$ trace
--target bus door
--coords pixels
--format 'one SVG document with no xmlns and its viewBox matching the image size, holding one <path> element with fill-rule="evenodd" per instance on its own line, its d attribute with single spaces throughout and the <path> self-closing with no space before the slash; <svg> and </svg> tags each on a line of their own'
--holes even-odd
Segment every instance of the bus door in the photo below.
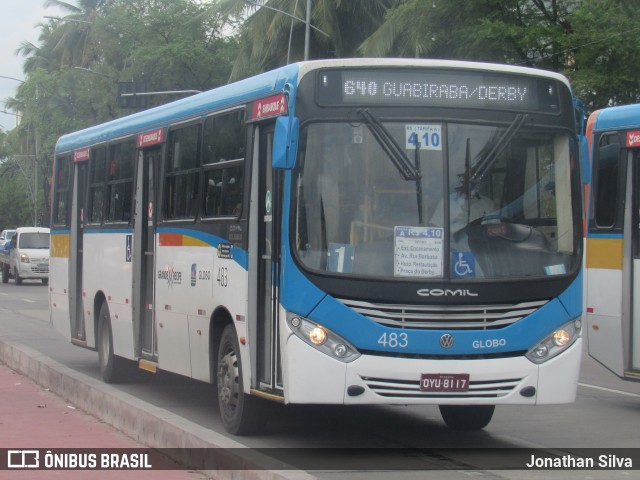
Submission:
<svg viewBox="0 0 640 480">
<path fill-rule="evenodd" d="M 144 359 L 152 361 L 157 361 L 157 347 L 154 308 L 154 286 L 155 232 L 157 180 L 162 150 L 161 146 L 138 150 L 138 156 L 136 182 L 135 217 L 133 249 L 133 274 L 134 278 L 133 309 L 134 332 L 136 349 L 136 355 Z"/>
<path fill-rule="evenodd" d="M 594 185 L 586 261 L 586 287 L 585 296 L 589 354 L 620 377 L 640 378 L 640 148 L 625 148 L 623 133 L 613 132 L 599 137 L 594 162 Z"/>
<path fill-rule="evenodd" d="M 84 162 L 74 163 L 73 191 L 70 225 L 69 286 L 69 303 L 71 327 L 71 336 L 72 340 L 84 345 L 86 340 L 85 330 L 83 300 L 83 236 L 84 210 L 87 180 L 88 164 L 85 160 Z"/>
<path fill-rule="evenodd" d="M 632 275 L 630 275 L 631 284 L 629 290 L 629 298 L 632 304 L 631 310 L 632 312 L 630 330 L 630 365 L 631 371 L 625 372 L 625 376 L 632 377 L 640 380 L 640 149 L 637 148 L 630 151 L 633 158 L 632 178 L 631 183 L 632 195 L 630 212 L 626 213 L 625 217 L 628 221 L 629 226 L 625 226 L 624 234 L 626 239 L 628 234 L 631 239 L 631 261 Z"/>
<path fill-rule="evenodd" d="M 252 367 L 257 376 L 253 379 L 252 386 L 275 395 L 282 395 L 281 360 L 279 344 L 279 293 L 282 198 L 282 173 L 272 167 L 273 124 L 260 124 L 255 138 L 259 145 L 254 145 L 253 180 L 252 196 L 256 199 L 252 204 L 257 205 L 257 215 L 252 215 L 252 226 L 258 237 L 251 236 L 256 245 L 250 245 L 250 251 L 257 252 L 250 287 L 251 296 L 250 304 L 251 318 L 255 318 L 256 343 L 257 349 Z"/>
</svg>

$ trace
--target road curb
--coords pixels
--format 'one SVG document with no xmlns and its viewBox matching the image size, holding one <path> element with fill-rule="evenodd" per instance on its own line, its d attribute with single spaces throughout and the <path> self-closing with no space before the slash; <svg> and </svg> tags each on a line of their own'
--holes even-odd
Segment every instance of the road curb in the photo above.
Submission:
<svg viewBox="0 0 640 480">
<path fill-rule="evenodd" d="M 315 480 L 314 476 L 282 466 L 282 470 L 265 470 L 260 464 L 269 464 L 270 458 L 227 437 L 176 415 L 164 409 L 148 403 L 70 368 L 23 344 L 0 340 L 0 360 L 10 368 L 30 378 L 38 384 L 50 390 L 75 406 L 121 431 L 140 443 L 156 448 L 161 448 L 176 461 L 185 465 L 197 464 L 202 449 L 224 449 L 224 461 L 233 463 L 233 470 L 210 470 L 204 473 L 217 479 L 242 480 Z M 241 454 L 238 450 L 246 450 L 247 454 Z"/>
</svg>

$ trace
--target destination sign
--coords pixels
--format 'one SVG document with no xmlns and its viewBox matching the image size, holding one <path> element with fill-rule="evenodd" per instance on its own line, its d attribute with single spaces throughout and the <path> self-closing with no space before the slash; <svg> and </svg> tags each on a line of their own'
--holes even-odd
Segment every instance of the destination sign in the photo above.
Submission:
<svg viewBox="0 0 640 480">
<path fill-rule="evenodd" d="M 318 98 L 320 105 L 399 105 L 445 107 L 491 108 L 513 110 L 543 111 L 555 114 L 560 110 L 556 82 L 552 80 L 518 75 L 481 72 L 470 70 L 421 70 L 359 69 L 357 70 L 333 70 L 321 72 L 319 77 Z"/>
</svg>

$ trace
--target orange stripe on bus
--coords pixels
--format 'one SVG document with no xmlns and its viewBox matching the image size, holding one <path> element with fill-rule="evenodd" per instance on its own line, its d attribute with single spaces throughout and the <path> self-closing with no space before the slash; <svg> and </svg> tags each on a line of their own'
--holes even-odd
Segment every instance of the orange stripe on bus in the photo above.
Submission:
<svg viewBox="0 0 640 480">
<path fill-rule="evenodd" d="M 159 246 L 170 246 L 201 247 L 206 247 L 210 245 L 203 241 L 194 237 L 189 236 L 181 234 L 171 233 L 160 233 L 159 236 Z"/>
<path fill-rule="evenodd" d="M 159 236 L 159 246 L 183 246 L 183 234 L 167 233 L 161 233 Z"/>
</svg>

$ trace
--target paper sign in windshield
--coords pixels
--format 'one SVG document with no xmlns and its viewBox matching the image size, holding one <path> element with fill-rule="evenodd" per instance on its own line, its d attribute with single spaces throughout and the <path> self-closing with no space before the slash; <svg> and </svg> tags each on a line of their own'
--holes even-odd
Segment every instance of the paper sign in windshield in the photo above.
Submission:
<svg viewBox="0 0 640 480">
<path fill-rule="evenodd" d="M 442 137 L 442 128 L 440 124 L 425 124 L 423 125 L 412 124 L 408 125 L 405 125 L 405 138 L 406 142 L 405 147 L 408 150 L 415 150 L 418 145 L 421 150 L 431 150 L 442 151 L 442 145 L 441 141 Z"/>
<path fill-rule="evenodd" d="M 394 252 L 395 256 L 394 267 L 394 275 L 406 277 L 442 277 L 443 271 L 444 229 L 433 227 L 418 227 L 396 226 L 394 230 Z"/>
</svg>

